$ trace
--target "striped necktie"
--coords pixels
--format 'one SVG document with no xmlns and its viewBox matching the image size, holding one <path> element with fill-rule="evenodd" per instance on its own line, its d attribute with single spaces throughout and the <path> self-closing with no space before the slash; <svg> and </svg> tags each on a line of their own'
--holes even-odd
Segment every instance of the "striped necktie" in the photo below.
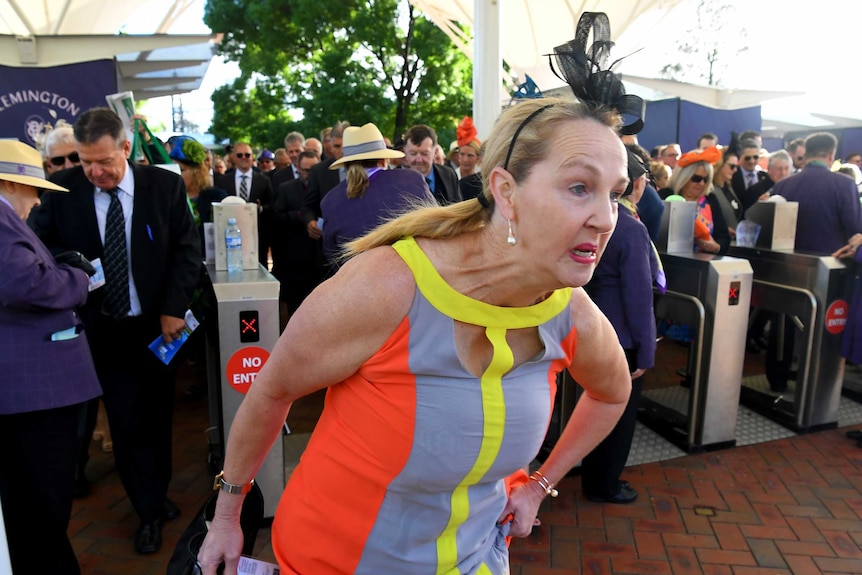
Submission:
<svg viewBox="0 0 862 575">
<path fill-rule="evenodd" d="M 247 182 L 247 175 L 241 175 L 240 191 L 240 196 L 244 201 L 248 201 L 249 197 L 249 192 Z"/>
<path fill-rule="evenodd" d="M 118 197 L 118 189 L 105 190 L 110 196 L 110 203 L 106 217 L 102 263 L 105 275 L 105 286 L 104 311 L 113 318 L 118 320 L 127 316 L 130 310 L 129 278 L 124 215 L 122 206 Z"/>
</svg>

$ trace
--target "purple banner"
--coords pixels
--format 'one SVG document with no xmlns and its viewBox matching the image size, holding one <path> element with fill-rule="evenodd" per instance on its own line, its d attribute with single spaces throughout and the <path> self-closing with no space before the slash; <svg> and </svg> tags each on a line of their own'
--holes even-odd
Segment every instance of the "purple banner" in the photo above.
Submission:
<svg viewBox="0 0 862 575">
<path fill-rule="evenodd" d="M 60 118 L 73 125 L 81 113 L 93 107 L 106 106 L 105 96 L 118 90 L 114 60 L 99 60 L 90 62 L 43 68 L 0 66 L 0 138 L 15 138 L 35 147 L 35 137 L 44 130 L 46 124 L 55 125 Z"/>
</svg>

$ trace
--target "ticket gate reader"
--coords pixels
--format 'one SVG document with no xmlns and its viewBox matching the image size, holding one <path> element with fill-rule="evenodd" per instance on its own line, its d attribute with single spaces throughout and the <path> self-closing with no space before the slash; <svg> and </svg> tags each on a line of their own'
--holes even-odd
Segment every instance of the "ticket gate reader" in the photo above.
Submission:
<svg viewBox="0 0 862 575">
<path fill-rule="evenodd" d="M 641 400 L 640 420 L 673 443 L 689 452 L 735 446 L 736 420 L 745 349 L 745 339 L 753 275 L 750 264 L 742 259 L 699 253 L 662 253 L 661 258 L 667 279 L 668 291 L 657 298 L 656 317 L 693 327 L 687 369 L 689 387 L 669 390 L 644 390 Z"/>
<path fill-rule="evenodd" d="M 784 315 L 771 328 L 783 333 L 782 321 L 790 321 L 794 327 L 797 363 L 795 387 L 789 387 L 787 392 L 779 393 L 744 382 L 741 398 L 747 406 L 794 431 L 805 432 L 836 427 L 844 370 L 844 360 L 840 353 L 843 330 L 849 310 L 845 294 L 849 270 L 841 261 L 830 256 L 809 255 L 788 251 L 778 251 L 736 246 L 731 248 L 730 254 L 749 260 L 754 271 L 754 292 L 751 304 L 756 308 Z"/>
<path fill-rule="evenodd" d="M 214 265 L 207 265 L 207 271 L 214 289 L 217 302 L 218 330 L 217 341 L 209 341 L 207 369 L 210 404 L 209 409 L 211 430 L 210 449 L 219 451 L 222 456 L 234 417 L 246 393 L 269 355 L 279 336 L 279 282 L 260 265 L 255 269 L 246 269 L 238 273 L 216 270 Z M 261 467 L 255 479 L 264 496 L 264 517 L 273 517 L 285 483 L 283 443 L 277 440 Z"/>
</svg>

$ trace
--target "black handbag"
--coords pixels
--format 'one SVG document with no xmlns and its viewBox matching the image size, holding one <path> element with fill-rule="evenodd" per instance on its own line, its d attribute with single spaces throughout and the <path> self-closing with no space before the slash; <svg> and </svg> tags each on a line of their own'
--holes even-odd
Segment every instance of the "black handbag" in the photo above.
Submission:
<svg viewBox="0 0 862 575">
<path fill-rule="evenodd" d="M 206 522 L 213 520 L 218 493 L 213 493 L 193 519 L 178 541 L 167 567 L 166 575 L 200 575 L 200 569 L 197 564 L 197 556 L 207 531 Z M 240 517 L 240 523 L 244 539 L 242 554 L 248 556 L 252 555 L 257 533 L 263 522 L 264 504 L 263 496 L 259 486 L 255 483 L 245 497 Z M 218 573 L 223 573 L 223 565 L 219 567 Z"/>
</svg>

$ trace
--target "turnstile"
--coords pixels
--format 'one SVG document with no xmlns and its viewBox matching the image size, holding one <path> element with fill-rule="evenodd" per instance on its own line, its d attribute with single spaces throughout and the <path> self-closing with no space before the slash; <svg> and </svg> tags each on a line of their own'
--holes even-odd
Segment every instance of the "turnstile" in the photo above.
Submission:
<svg viewBox="0 0 862 575">
<path fill-rule="evenodd" d="M 813 431 L 837 426 L 837 415 L 840 399 L 845 361 L 841 356 L 841 341 L 849 307 L 845 295 L 849 270 L 841 261 L 830 256 L 819 256 L 738 246 L 731 248 L 731 253 L 750 262 L 755 275 L 752 307 L 784 315 L 783 321 L 791 322 L 795 339 L 794 354 L 797 360 L 795 384 L 783 393 L 769 391 L 768 385 L 763 385 L 764 378 L 758 378 L 762 385 L 743 380 L 742 400 L 750 408 L 797 432 Z M 782 330 L 781 321 L 770 329 Z"/>
<path fill-rule="evenodd" d="M 210 449 L 223 457 L 225 442 L 238 408 L 279 337 L 279 282 L 261 266 L 234 274 L 223 271 L 216 271 L 214 266 L 208 265 L 207 270 L 216 295 L 218 322 L 218 341 L 209 341 L 207 371 L 210 403 L 209 410 L 211 428 Z M 264 496 L 264 516 L 273 517 L 285 484 L 283 442 L 277 440 L 261 467 L 255 479 Z"/>
<path fill-rule="evenodd" d="M 735 446 L 736 421 L 745 350 L 745 340 L 753 275 L 751 267 L 746 260 L 698 253 L 662 253 L 661 258 L 667 278 L 668 291 L 656 300 L 656 317 L 692 328 L 686 372 L 688 387 L 643 390 L 639 413 L 639 420 L 681 448 L 690 452 Z"/>
</svg>

